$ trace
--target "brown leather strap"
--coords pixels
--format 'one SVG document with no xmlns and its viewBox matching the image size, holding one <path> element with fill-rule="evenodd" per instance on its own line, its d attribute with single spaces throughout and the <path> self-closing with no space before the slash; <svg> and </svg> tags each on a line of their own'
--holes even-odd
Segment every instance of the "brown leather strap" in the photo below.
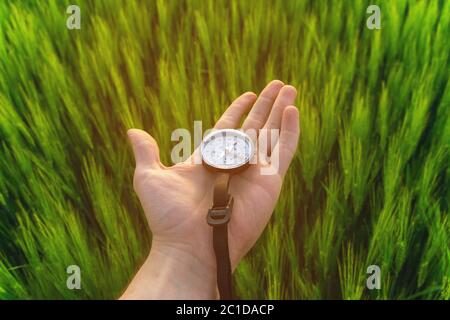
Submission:
<svg viewBox="0 0 450 320">
<path fill-rule="evenodd" d="M 215 180 L 213 198 L 213 208 L 217 208 L 226 207 L 228 204 L 229 198 L 230 196 L 228 192 L 229 186 L 229 174 L 224 173 L 220 173 Z"/>
<path fill-rule="evenodd" d="M 233 300 L 232 290 L 232 279 L 231 264 L 229 255 L 228 240 L 228 236 L 227 223 L 213 227 L 213 244 L 216 257 L 217 269 L 217 283 L 221 301 L 222 300 Z"/>
<path fill-rule="evenodd" d="M 231 300 L 233 297 L 232 290 L 232 285 L 231 264 L 229 255 L 228 238 L 228 232 L 227 225 L 230 218 L 233 204 L 233 198 L 228 194 L 229 180 L 229 175 L 221 173 L 217 178 L 215 182 L 212 208 L 209 210 L 207 219 L 208 223 L 213 227 L 213 245 L 216 258 L 217 272 L 217 284 L 221 300 Z"/>
</svg>

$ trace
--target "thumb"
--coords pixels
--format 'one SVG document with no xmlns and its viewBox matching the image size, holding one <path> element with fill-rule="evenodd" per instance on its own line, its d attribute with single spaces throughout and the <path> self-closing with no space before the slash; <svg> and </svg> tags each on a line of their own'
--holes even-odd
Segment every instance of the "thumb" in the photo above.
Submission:
<svg viewBox="0 0 450 320">
<path fill-rule="evenodd" d="M 136 167 L 149 167 L 158 168 L 160 163 L 159 153 L 159 149 L 157 143 L 153 137 L 146 132 L 142 130 L 136 129 L 130 129 L 127 133 L 132 146 L 136 163 Z"/>
</svg>

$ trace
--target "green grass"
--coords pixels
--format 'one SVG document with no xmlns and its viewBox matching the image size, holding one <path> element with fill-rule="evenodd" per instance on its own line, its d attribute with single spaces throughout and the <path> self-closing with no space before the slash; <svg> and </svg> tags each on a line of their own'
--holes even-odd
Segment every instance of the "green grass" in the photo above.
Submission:
<svg viewBox="0 0 450 320">
<path fill-rule="evenodd" d="M 78 0 L 82 13 L 82 30 L 67 30 L 65 9 L 72 1 L 5 1 L 0 1 L 0 299 L 46 299 L 117 298 L 149 250 L 151 236 L 132 187 L 133 157 L 125 135 L 130 126 L 147 129 L 160 143 L 162 161 L 168 164 L 171 147 L 170 134 L 177 127 L 193 129 L 193 120 L 203 120 L 203 128 L 209 128 L 234 97 L 245 91 L 260 91 L 266 82 L 276 78 L 299 88 L 298 106 L 301 114 L 301 141 L 270 225 L 249 255 L 243 260 L 235 274 L 236 289 L 241 298 L 304 299 L 450 299 L 449 147 L 450 143 L 450 5 L 448 1 L 377 1 L 381 8 L 381 30 L 366 29 L 368 1 L 333 0 L 287 1 L 186 1 Z M 66 289 L 66 267 L 73 264 L 81 266 L 82 290 Z M 381 290 L 366 290 L 367 266 L 374 264 L 381 266 Z"/>
</svg>

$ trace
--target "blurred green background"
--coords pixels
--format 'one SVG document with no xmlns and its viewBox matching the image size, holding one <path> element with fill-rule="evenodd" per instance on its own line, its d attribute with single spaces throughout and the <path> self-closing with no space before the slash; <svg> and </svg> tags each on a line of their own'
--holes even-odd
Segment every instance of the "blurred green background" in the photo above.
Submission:
<svg viewBox="0 0 450 320">
<path fill-rule="evenodd" d="M 276 211 L 264 235 L 235 272 L 235 283 L 239 297 L 261 299 L 450 299 L 449 147 L 450 143 L 450 1 L 375 1 L 381 8 L 381 30 L 369 30 L 366 26 L 368 1 L 346 0 L 199 1 L 111 0 L 44 1 L 6 0 L 0 1 L 0 299 L 48 299 L 117 298 L 149 251 L 151 236 L 132 186 L 133 160 L 125 131 L 131 127 L 147 129 L 160 143 L 162 161 L 169 164 L 171 130 L 182 127 L 192 130 L 194 120 L 203 120 L 203 128 L 209 128 L 233 99 L 244 91 L 260 91 L 270 79 L 279 79 L 297 87 L 302 130 L 299 149 L 288 174 Z M 66 29 L 67 5 L 76 3 L 81 9 L 81 30 Z M 73 264 L 81 267 L 82 290 L 68 290 L 66 267 Z M 381 290 L 367 290 L 368 265 L 381 266 Z"/>
</svg>

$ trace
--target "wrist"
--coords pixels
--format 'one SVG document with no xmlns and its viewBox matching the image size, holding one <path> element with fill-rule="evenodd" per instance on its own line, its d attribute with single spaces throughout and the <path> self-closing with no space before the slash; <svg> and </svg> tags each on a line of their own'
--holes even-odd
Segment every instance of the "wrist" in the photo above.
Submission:
<svg viewBox="0 0 450 320">
<path fill-rule="evenodd" d="M 216 268 L 210 264 L 205 263 L 189 250 L 184 247 L 160 242 L 154 239 L 150 253 L 146 260 L 124 294 L 120 299 L 218 299 L 216 280 Z"/>
</svg>

